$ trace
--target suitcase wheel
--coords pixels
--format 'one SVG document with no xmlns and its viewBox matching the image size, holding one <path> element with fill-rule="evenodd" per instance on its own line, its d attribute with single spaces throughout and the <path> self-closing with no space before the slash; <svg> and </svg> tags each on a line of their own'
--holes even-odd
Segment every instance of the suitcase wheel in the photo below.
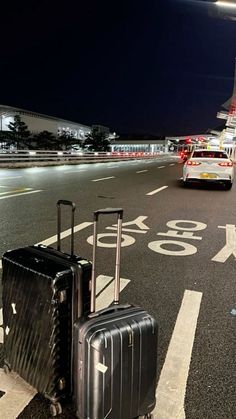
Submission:
<svg viewBox="0 0 236 419">
<path fill-rule="evenodd" d="M 50 412 L 52 416 L 56 416 L 62 413 L 62 408 L 60 403 L 58 402 L 54 403 L 53 402 L 50 406 Z"/>
</svg>

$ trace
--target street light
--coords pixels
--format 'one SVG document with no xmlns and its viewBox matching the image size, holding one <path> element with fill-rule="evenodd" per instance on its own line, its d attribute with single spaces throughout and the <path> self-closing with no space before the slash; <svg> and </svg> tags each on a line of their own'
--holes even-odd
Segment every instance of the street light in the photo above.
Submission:
<svg viewBox="0 0 236 419">
<path fill-rule="evenodd" d="M 217 0 L 215 4 L 220 7 L 236 8 L 236 3 L 234 3 L 230 1 L 225 1 Z"/>
</svg>

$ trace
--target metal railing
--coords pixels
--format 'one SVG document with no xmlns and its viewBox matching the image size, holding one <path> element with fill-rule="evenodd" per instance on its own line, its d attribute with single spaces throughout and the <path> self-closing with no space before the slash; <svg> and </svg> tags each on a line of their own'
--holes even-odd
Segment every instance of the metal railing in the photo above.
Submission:
<svg viewBox="0 0 236 419">
<path fill-rule="evenodd" d="M 65 151 L 59 151 L 55 150 L 51 151 L 41 150 L 17 150 L 19 151 L 0 150 L 0 166 L 17 163 L 43 163 L 58 164 L 86 162 L 100 161 L 119 160 L 141 159 L 146 158 L 144 159 L 154 158 L 164 153 L 160 152 L 99 152 L 75 151 L 71 152 Z"/>
</svg>

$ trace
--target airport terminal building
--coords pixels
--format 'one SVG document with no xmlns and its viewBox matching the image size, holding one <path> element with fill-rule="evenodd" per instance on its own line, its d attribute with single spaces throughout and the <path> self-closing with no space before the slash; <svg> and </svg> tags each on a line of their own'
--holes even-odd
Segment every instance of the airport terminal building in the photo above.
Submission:
<svg viewBox="0 0 236 419">
<path fill-rule="evenodd" d="M 14 115 L 20 115 L 22 121 L 27 125 L 30 132 L 34 134 L 44 131 L 49 131 L 55 135 L 59 135 L 65 132 L 72 134 L 76 138 L 82 140 L 84 139 L 86 134 L 87 134 L 91 131 L 91 127 L 75 122 L 70 121 L 50 116 L 13 107 L 2 105 L 0 105 L 0 131 L 7 131 L 9 130 L 8 126 L 10 122 L 14 122 Z"/>
</svg>

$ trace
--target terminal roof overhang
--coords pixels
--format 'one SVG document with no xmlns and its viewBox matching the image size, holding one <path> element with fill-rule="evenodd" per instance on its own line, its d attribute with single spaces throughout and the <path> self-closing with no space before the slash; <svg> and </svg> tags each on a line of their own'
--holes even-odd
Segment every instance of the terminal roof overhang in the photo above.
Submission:
<svg viewBox="0 0 236 419">
<path fill-rule="evenodd" d="M 31 111 L 19 108 L 0 104 L 0 115 L 7 117 L 12 115 L 12 113 L 24 113 L 25 115 L 39 117 L 43 119 L 46 119 L 67 124 L 83 127 L 90 130 L 92 128 L 88 126 L 80 123 L 67 120 L 61 118 L 53 117 L 55 116 L 50 116 L 36 112 Z"/>
</svg>

